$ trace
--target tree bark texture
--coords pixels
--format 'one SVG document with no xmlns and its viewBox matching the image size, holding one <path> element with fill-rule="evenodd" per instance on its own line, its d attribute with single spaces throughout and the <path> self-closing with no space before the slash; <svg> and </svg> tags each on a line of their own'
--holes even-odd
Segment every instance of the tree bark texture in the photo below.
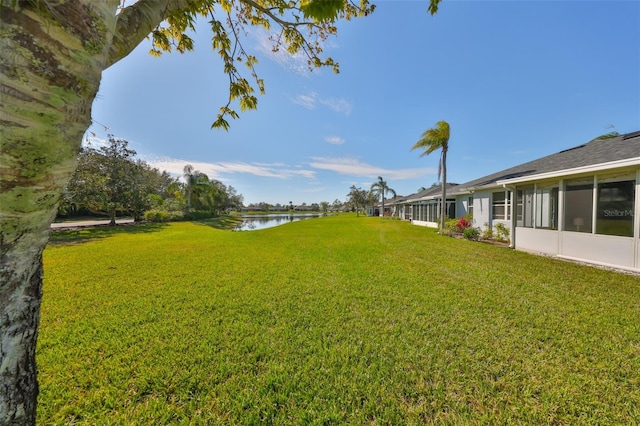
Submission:
<svg viewBox="0 0 640 426">
<path fill-rule="evenodd" d="M 74 170 L 83 135 L 91 122 L 91 108 L 109 52 L 119 0 L 100 1 L 86 0 L 51 1 L 42 0 L 26 1 L 0 0 L 0 140 L 0 425 L 15 425 L 35 424 L 37 385 L 35 356 L 42 292 L 42 255 L 63 189 Z"/>
<path fill-rule="evenodd" d="M 442 194 L 441 219 L 440 230 L 444 231 L 447 218 L 446 197 L 447 173 L 446 166 L 446 162 L 447 150 L 444 146 L 442 149 L 442 155 L 441 159 L 442 163 L 441 168 L 442 166 Z"/>
</svg>

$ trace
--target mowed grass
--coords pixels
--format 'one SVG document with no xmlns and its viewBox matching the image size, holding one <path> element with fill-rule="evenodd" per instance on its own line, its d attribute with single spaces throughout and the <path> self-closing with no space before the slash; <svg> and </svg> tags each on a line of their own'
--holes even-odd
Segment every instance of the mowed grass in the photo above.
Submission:
<svg viewBox="0 0 640 426">
<path fill-rule="evenodd" d="M 259 231 L 235 233 L 195 223 L 141 226 L 75 244 L 72 235 L 58 232 L 44 254 L 45 271 L 44 298 L 37 356 L 41 384 L 37 420 L 41 424 L 574 424 L 637 424 L 640 420 L 640 278 L 477 243 L 447 238 L 405 222 L 344 215 L 297 222 Z"/>
</svg>

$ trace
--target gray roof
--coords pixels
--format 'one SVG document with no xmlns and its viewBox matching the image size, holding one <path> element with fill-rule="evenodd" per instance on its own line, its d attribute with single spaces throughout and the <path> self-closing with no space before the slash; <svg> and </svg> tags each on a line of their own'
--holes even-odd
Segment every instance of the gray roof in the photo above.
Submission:
<svg viewBox="0 0 640 426">
<path fill-rule="evenodd" d="M 398 196 L 389 199 L 385 199 L 385 205 L 387 206 L 391 206 L 391 205 L 403 202 L 407 197 L 400 195 L 396 195 Z M 381 205 L 381 201 L 380 203 L 379 201 L 377 205 Z"/>
<path fill-rule="evenodd" d="M 606 139 L 596 139 L 581 145 L 513 167 L 467 182 L 458 186 L 452 191 L 452 195 L 463 193 L 475 188 L 496 186 L 497 181 L 536 175 L 543 173 L 548 173 L 595 165 L 633 158 L 640 157 L 640 130 L 632 133 L 621 135 Z"/>
<path fill-rule="evenodd" d="M 406 200 L 411 201 L 422 199 L 430 197 L 435 197 L 441 194 L 442 190 L 442 184 L 435 186 L 431 187 L 417 193 L 409 195 L 410 196 L 405 197 Z M 452 190 L 460 185 L 456 183 L 447 183 L 446 188 L 448 194 Z"/>
</svg>

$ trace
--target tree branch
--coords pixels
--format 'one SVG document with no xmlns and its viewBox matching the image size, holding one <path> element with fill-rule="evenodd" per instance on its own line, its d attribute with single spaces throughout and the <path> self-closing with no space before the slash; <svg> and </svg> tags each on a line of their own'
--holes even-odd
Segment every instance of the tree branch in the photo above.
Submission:
<svg viewBox="0 0 640 426">
<path fill-rule="evenodd" d="M 260 11 L 271 18 L 275 22 L 283 26 L 295 27 L 300 26 L 307 26 L 309 25 L 314 26 L 318 26 L 314 22 L 310 21 L 296 22 L 290 22 L 282 19 L 276 14 L 271 11 L 274 10 L 279 10 L 276 8 L 270 8 L 264 7 L 252 0 L 241 0 L 241 2 L 247 4 L 255 9 Z"/>
<path fill-rule="evenodd" d="M 113 39 L 105 69 L 127 56 L 136 47 L 165 19 L 168 13 L 185 8 L 191 4 L 193 0 L 139 0 L 139 1 L 123 9 L 117 17 L 116 26 Z"/>
</svg>

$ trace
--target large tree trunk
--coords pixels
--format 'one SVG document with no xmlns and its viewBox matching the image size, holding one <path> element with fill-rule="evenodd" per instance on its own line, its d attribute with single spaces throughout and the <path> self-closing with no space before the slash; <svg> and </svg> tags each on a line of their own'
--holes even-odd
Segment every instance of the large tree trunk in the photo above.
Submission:
<svg viewBox="0 0 640 426">
<path fill-rule="evenodd" d="M 110 220 L 109 224 L 110 226 L 114 226 L 117 224 L 116 221 L 116 207 L 114 206 L 110 208 L 109 216 Z"/>
<path fill-rule="evenodd" d="M 42 287 L 42 255 L 64 186 L 75 168 L 77 155 L 84 133 L 91 122 L 91 106 L 98 89 L 102 71 L 107 61 L 119 0 L 100 1 L 86 0 L 52 1 L 19 1 L 1 0 L 0 11 L 0 203 L 0 424 L 35 424 L 37 386 L 35 356 Z"/>
</svg>

